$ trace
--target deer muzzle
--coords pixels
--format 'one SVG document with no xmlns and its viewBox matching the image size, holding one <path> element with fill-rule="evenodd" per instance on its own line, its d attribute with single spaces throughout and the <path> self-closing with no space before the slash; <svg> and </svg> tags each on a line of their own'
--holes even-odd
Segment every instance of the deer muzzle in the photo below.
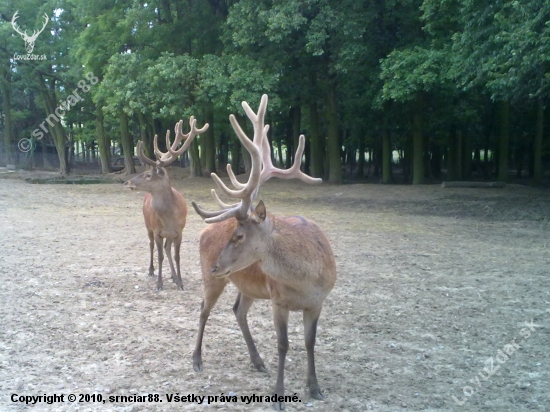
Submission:
<svg viewBox="0 0 550 412">
<path fill-rule="evenodd" d="M 125 183 L 124 181 L 123 187 L 133 190 L 137 189 L 136 188 L 136 186 L 130 181 L 126 181 Z"/>
</svg>

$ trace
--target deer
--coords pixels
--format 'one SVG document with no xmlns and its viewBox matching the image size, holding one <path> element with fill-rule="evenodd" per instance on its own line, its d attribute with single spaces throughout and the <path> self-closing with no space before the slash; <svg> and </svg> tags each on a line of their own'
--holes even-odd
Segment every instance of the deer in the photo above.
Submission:
<svg viewBox="0 0 550 412">
<path fill-rule="evenodd" d="M 172 145 L 170 141 L 170 131 L 168 130 L 166 136 L 166 142 L 167 152 L 161 152 L 158 147 L 157 135 L 154 136 L 154 150 L 157 160 L 153 161 L 145 155 L 143 142 L 138 141 L 137 148 L 138 158 L 145 164 L 152 167 L 124 183 L 125 188 L 142 190 L 148 192 L 145 196 L 143 206 L 143 212 L 145 224 L 150 242 L 150 255 L 149 276 L 154 277 L 155 271 L 153 261 L 154 247 L 156 243 L 158 254 L 158 272 L 156 290 L 163 290 L 162 265 L 164 259 L 162 243 L 165 238 L 164 250 L 167 256 L 173 280 L 179 290 L 183 290 L 183 284 L 180 269 L 180 249 L 182 238 L 182 233 L 186 223 L 187 207 L 185 199 L 178 191 L 171 187 L 169 176 L 165 168 L 174 161 L 187 150 L 195 137 L 208 129 L 209 125 L 207 122 L 201 129 L 196 129 L 196 121 L 192 115 L 190 121 L 190 130 L 188 134 L 182 134 L 182 119 L 175 126 L 175 139 Z M 172 245 L 174 245 L 174 258 L 176 266 L 175 270 L 171 252 Z M 185 141 L 181 148 L 177 149 L 178 145 L 184 138 Z"/>
<path fill-rule="evenodd" d="M 269 125 L 263 126 L 268 97 L 263 94 L 257 114 L 244 101 L 242 105 L 254 128 L 254 135 L 252 140 L 244 133 L 234 116 L 230 115 L 230 122 L 241 143 L 251 155 L 252 165 L 247 183 L 243 184 L 237 180 L 229 164 L 226 170 L 235 189 L 228 188 L 215 173 L 211 175 L 222 192 L 240 202 L 233 204 L 223 203 L 213 188 L 211 192 L 221 211 L 206 211 L 192 201 L 195 211 L 209 224 L 201 234 L 199 247 L 202 276 L 204 284 L 204 298 L 202 302 L 197 340 L 193 356 L 193 365 L 196 372 L 203 371 L 202 354 L 202 343 L 205 326 L 211 311 L 227 284 L 231 281 L 239 290 L 233 309 L 247 346 L 252 363 L 259 372 L 267 372 L 265 365 L 258 352 L 247 323 L 247 314 L 255 299 L 266 299 L 271 301 L 278 348 L 278 372 L 274 391 L 275 397 L 274 410 L 285 409 L 284 394 L 284 367 L 288 346 L 288 320 L 290 311 L 303 311 L 305 342 L 307 353 L 307 383 L 311 397 L 318 400 L 324 399 L 316 374 L 314 356 L 317 326 L 323 303 L 334 285 L 337 277 L 335 260 L 329 241 L 317 224 L 302 217 L 279 217 L 267 212 L 263 200 L 252 206 L 260 186 L 272 177 L 287 179 L 297 178 L 306 183 L 320 183 L 322 179 L 315 179 L 301 172 L 300 168 L 305 138 L 301 134 L 293 165 L 288 170 L 274 168 L 271 158 L 271 150 L 267 136 Z"/>
<path fill-rule="evenodd" d="M 27 53 L 30 54 L 33 52 L 36 40 L 39 34 L 44 30 L 49 20 L 48 16 L 45 12 L 43 16 L 45 20 L 41 30 L 35 30 L 31 36 L 28 35 L 26 29 L 24 32 L 20 30 L 16 22 L 18 18 L 18 11 L 16 11 L 12 17 L 11 23 L 14 30 L 19 34 L 20 34 L 24 41 Z"/>
</svg>

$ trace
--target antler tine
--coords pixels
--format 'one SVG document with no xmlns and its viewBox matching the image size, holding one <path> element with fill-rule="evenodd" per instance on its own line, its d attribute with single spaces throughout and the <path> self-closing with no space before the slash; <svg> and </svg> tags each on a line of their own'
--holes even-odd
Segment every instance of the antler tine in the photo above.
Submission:
<svg viewBox="0 0 550 412">
<path fill-rule="evenodd" d="M 140 139 L 137 144 L 137 155 L 140 160 L 144 163 L 153 167 L 157 167 L 157 163 L 145 156 L 144 151 L 144 146 L 142 141 Z"/>
<path fill-rule="evenodd" d="M 253 156 L 252 151 L 259 149 L 261 155 L 261 146 L 263 134 L 268 132 L 269 126 L 264 127 L 264 121 L 268 98 L 267 94 L 263 94 L 258 109 L 258 113 L 254 113 L 247 102 L 242 102 L 243 109 L 254 126 L 254 137 L 251 146 L 250 140 L 243 131 L 241 127 L 233 115 L 228 116 L 238 138 L 250 153 L 251 157 Z M 247 184 L 243 184 L 238 181 L 229 164 L 227 166 L 227 173 L 232 184 L 237 190 L 231 190 L 216 176 L 212 176 L 221 190 L 229 196 L 241 198 L 243 196 L 250 196 L 254 191 L 258 184 L 250 181 L 255 170 L 255 163 L 253 160 L 249 181 Z M 261 170 L 261 156 L 257 165 Z"/>
<path fill-rule="evenodd" d="M 154 137 L 154 150 L 157 160 L 157 167 L 163 167 L 167 165 L 173 161 L 172 156 L 169 151 L 165 152 L 160 151 L 158 147 L 158 138 L 156 134 Z M 167 130 L 166 135 L 166 145 L 169 149 L 171 144 L 170 139 L 170 130 Z"/>
<path fill-rule="evenodd" d="M 226 167 L 228 175 L 231 181 L 233 186 L 238 189 L 241 189 L 245 187 L 245 184 L 240 183 L 236 178 L 235 174 L 232 171 L 231 165 L 227 163 L 227 167 Z"/>
<path fill-rule="evenodd" d="M 176 133 L 176 140 L 174 144 L 168 149 L 173 156 L 177 157 L 182 154 L 187 150 L 194 139 L 196 135 L 198 135 L 204 132 L 209 128 L 209 124 L 207 123 L 200 129 L 196 129 L 196 119 L 191 115 L 190 122 L 190 131 L 187 135 L 182 133 L 182 127 L 183 121 L 178 122 L 175 127 Z M 175 150 L 177 146 L 182 139 L 185 139 L 185 142 L 179 150 Z"/>
<path fill-rule="evenodd" d="M 191 131 L 187 134 L 183 134 L 182 129 L 183 119 L 177 122 L 174 128 L 176 137 L 173 143 L 170 142 L 170 130 L 167 130 L 166 137 L 166 142 L 167 152 L 160 151 L 158 147 L 157 136 L 155 134 L 154 143 L 154 149 L 157 159 L 157 167 L 165 167 L 173 162 L 188 149 L 195 136 L 207 130 L 209 126 L 208 122 L 200 129 L 196 129 L 196 120 L 193 115 L 190 118 Z M 183 139 L 187 139 L 180 149 L 176 150 L 177 147 Z"/>
<path fill-rule="evenodd" d="M 158 136 L 156 133 L 153 140 L 154 152 L 157 159 L 157 162 L 160 162 L 163 155 L 163 153 L 159 150 L 158 145 Z"/>
<path fill-rule="evenodd" d="M 288 179 L 297 178 L 308 184 L 315 184 L 322 183 L 322 178 L 313 178 L 307 175 L 300 170 L 303 152 L 305 147 L 305 139 L 304 135 L 299 135 L 299 144 L 296 151 L 293 165 L 288 169 L 280 169 L 273 166 L 271 158 L 271 149 L 266 135 L 265 134 L 262 143 L 262 147 L 263 167 L 260 179 L 260 185 L 264 183 L 268 180 L 273 177 L 284 179 Z"/>
<path fill-rule="evenodd" d="M 234 115 L 230 115 L 230 121 L 240 141 L 250 153 L 252 161 L 252 166 L 250 176 L 248 182 L 241 189 L 233 190 L 228 188 L 215 173 L 211 175 L 220 189 L 228 196 L 236 198 L 243 198 L 250 195 L 258 184 L 261 171 L 261 157 L 260 148 L 255 145 L 254 141 L 251 141 L 242 130 Z"/>
<path fill-rule="evenodd" d="M 243 146 L 247 149 L 251 156 L 251 162 L 252 166 L 248 181 L 244 185 L 237 181 L 229 165 L 227 169 L 232 182 L 237 189 L 233 190 L 228 188 L 215 173 L 210 174 L 218 186 L 224 193 L 230 197 L 241 199 L 239 203 L 232 205 L 228 205 L 220 200 L 217 194 L 213 194 L 217 203 L 224 209 L 216 212 L 208 212 L 195 205 L 193 205 L 197 213 L 204 218 L 206 223 L 213 223 L 222 221 L 231 217 L 235 217 L 238 219 L 246 219 L 248 215 L 254 196 L 257 191 L 259 184 L 261 172 L 262 162 L 261 144 L 264 131 L 264 120 L 268 98 L 263 94 L 257 114 L 255 113 L 246 102 L 242 103 L 243 108 L 254 126 L 254 136 L 251 141 L 241 128 L 234 115 L 230 115 L 230 121 L 234 130 Z"/>
<path fill-rule="evenodd" d="M 232 204 L 230 205 L 223 202 L 218 196 L 215 190 L 213 189 L 211 189 L 211 194 L 214 199 L 220 207 L 221 208 L 225 210 L 228 209 L 238 206 L 238 203 Z"/>
<path fill-rule="evenodd" d="M 154 148 L 155 154 L 157 158 L 157 167 L 165 167 L 171 163 L 175 160 L 169 151 L 165 152 L 160 151 L 158 147 L 158 139 L 156 134 L 154 140 Z M 167 130 L 166 135 L 166 145 L 169 149 L 171 144 L 170 141 L 170 130 Z"/>
</svg>

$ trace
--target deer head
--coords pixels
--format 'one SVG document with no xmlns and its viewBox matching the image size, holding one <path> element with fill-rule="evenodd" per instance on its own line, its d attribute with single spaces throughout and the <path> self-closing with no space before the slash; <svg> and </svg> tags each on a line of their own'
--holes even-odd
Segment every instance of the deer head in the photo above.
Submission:
<svg viewBox="0 0 550 412">
<path fill-rule="evenodd" d="M 35 42 L 39 34 L 44 30 L 49 20 L 48 16 L 45 12 L 44 16 L 45 22 L 40 30 L 35 30 L 31 36 L 27 35 L 26 29 L 24 32 L 21 31 L 16 22 L 18 15 L 18 11 L 16 11 L 12 18 L 11 23 L 13 28 L 17 33 L 21 35 L 25 43 L 26 50 L 28 54 L 32 53 L 35 45 Z"/>
<path fill-rule="evenodd" d="M 143 143 L 138 140 L 137 149 L 137 154 L 139 158 L 143 163 L 153 167 L 146 171 L 124 183 L 124 187 L 132 189 L 143 190 L 152 193 L 156 191 L 170 186 L 168 175 L 164 168 L 173 162 L 189 148 L 196 135 L 200 134 L 208 129 L 209 125 L 207 122 L 201 129 L 196 129 L 196 119 L 191 115 L 190 122 L 190 132 L 183 135 L 182 128 L 183 121 L 181 119 L 175 126 L 175 138 L 174 143 L 170 143 L 170 131 L 168 130 L 166 136 L 166 142 L 167 152 L 164 153 L 159 150 L 157 140 L 157 135 L 154 136 L 154 150 L 157 160 L 155 161 L 145 156 Z M 177 147 L 184 138 L 185 141 L 181 148 L 177 150 Z"/>
</svg>

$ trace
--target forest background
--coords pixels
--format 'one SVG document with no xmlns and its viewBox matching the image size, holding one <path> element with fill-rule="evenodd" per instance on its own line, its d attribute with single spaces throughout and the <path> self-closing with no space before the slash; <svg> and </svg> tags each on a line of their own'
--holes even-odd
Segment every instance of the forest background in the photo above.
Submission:
<svg viewBox="0 0 550 412">
<path fill-rule="evenodd" d="M 290 166 L 300 133 L 306 134 L 305 172 L 337 184 L 346 180 L 372 178 L 388 183 L 395 181 L 417 184 L 445 180 L 526 178 L 538 185 L 550 163 L 545 106 L 549 96 L 550 7 L 547 1 L 429 0 L 238 0 L 154 0 L 150 1 L 4 0 L 0 1 L 0 167 L 12 164 L 27 168 L 56 167 L 64 176 L 80 164 L 96 164 L 104 174 L 112 171 L 115 157 L 123 158 L 126 173 L 135 173 L 134 147 L 142 139 L 148 156 L 153 157 L 153 136 L 157 133 L 162 148 L 165 134 L 179 120 L 194 115 L 200 125 L 210 123 L 208 131 L 197 138 L 182 164 L 189 165 L 192 177 L 223 170 L 227 162 L 246 173 L 250 162 L 230 127 L 228 115 L 233 112 L 247 128 L 240 102 L 246 99 L 254 108 L 264 92 L 270 97 L 266 122 L 271 125 L 269 136 L 276 164 Z M 31 54 L 21 32 L 31 38 L 44 24 L 45 30 L 37 35 Z"/>
</svg>

